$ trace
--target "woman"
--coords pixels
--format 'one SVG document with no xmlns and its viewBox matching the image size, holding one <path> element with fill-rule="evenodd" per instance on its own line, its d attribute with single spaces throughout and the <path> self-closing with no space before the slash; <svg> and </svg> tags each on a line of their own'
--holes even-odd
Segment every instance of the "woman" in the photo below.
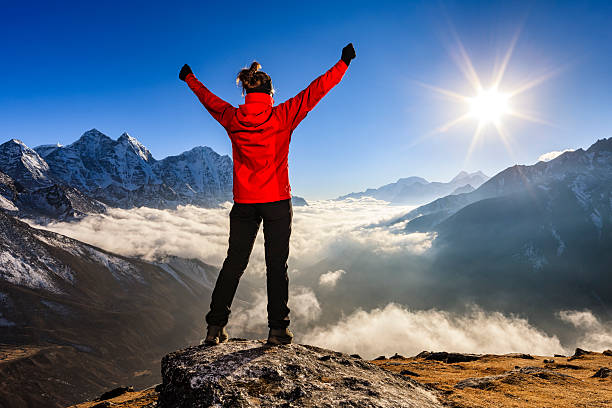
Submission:
<svg viewBox="0 0 612 408">
<path fill-rule="evenodd" d="M 211 345 L 226 341 L 228 337 L 225 327 L 228 321 L 231 304 L 241 276 L 246 268 L 259 227 L 263 219 L 267 276 L 269 344 L 290 344 L 294 336 L 289 329 L 288 286 L 287 263 L 293 213 L 288 175 L 288 152 L 292 132 L 330 89 L 340 82 L 351 61 L 356 55 L 351 42 L 342 51 L 341 59 L 332 67 L 297 95 L 274 107 L 274 89 L 270 78 L 255 60 L 251 66 L 240 71 L 236 80 L 242 87 L 245 103 L 236 108 L 210 92 L 194 75 L 188 65 L 183 65 L 178 77 L 186 82 L 212 116 L 226 129 L 232 143 L 234 169 L 233 174 L 233 187 L 234 203 L 230 213 L 229 249 L 214 288 L 209 312 L 206 316 L 207 332 L 204 344 Z"/>
</svg>

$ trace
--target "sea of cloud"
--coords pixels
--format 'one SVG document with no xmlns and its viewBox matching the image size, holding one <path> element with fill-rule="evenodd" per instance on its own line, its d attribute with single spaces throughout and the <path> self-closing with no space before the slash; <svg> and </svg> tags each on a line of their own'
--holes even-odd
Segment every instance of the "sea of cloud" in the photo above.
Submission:
<svg viewBox="0 0 612 408">
<path fill-rule="evenodd" d="M 575 346 L 597 350 L 612 348 L 612 330 L 589 311 L 562 311 L 550 318 L 581 332 L 579 344 L 562 344 L 557 335 L 540 330 L 524 317 L 471 305 L 463 312 L 413 304 L 403 300 L 427 296 L 431 305 L 441 305 L 435 294 L 420 293 L 427 277 L 419 275 L 419 261 L 427 257 L 436 234 L 402 233 L 397 226 L 389 228 L 384 221 L 398 217 L 412 209 L 369 198 L 313 201 L 307 206 L 295 206 L 289 260 L 291 325 L 298 341 L 361 355 L 366 358 L 395 353 L 413 355 L 423 350 L 440 350 L 483 353 L 521 352 L 548 355 L 568 352 Z M 172 211 L 142 208 L 128 210 L 111 209 L 105 214 L 89 216 L 77 222 L 56 222 L 48 224 L 45 228 L 122 255 L 156 260 L 168 255 L 197 259 L 220 268 L 227 250 L 231 202 L 220 207 L 213 210 L 184 205 Z M 234 303 L 228 329 L 232 336 L 265 336 L 267 324 L 263 235 L 261 228 L 244 278 L 257 283 L 246 301 Z"/>
</svg>

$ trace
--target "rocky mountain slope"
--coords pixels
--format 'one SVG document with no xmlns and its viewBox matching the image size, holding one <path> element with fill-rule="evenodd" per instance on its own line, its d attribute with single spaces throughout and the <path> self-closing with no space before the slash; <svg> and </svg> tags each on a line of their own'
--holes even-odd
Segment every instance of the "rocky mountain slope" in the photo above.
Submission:
<svg viewBox="0 0 612 408">
<path fill-rule="evenodd" d="M 118 383 L 129 383 L 142 387 L 159 381 L 159 361 L 164 354 L 190 344 L 197 344 L 202 335 L 204 314 L 207 310 L 211 292 L 218 270 L 201 262 L 173 257 L 151 262 L 119 256 L 55 233 L 36 229 L 0 211 L 0 362 L 0 406 L 20 407 L 33 406 L 63 406 L 89 398 Z"/>
<path fill-rule="evenodd" d="M 105 206 L 99 202 L 89 197 L 72 187 L 56 180 L 51 176 L 49 166 L 41 156 L 18 140 L 13 139 L 0 145 L 0 208 L 24 217 L 49 218 L 62 220 L 74 218 L 90 213 L 99 213 L 105 211 Z"/>
<path fill-rule="evenodd" d="M 479 171 L 472 173 L 462 171 L 449 182 L 430 182 L 423 178 L 419 177 L 400 178 L 397 182 L 388 184 L 375 189 L 370 188 L 362 192 L 348 194 L 337 198 L 339 200 L 349 198 L 359 198 L 367 196 L 397 204 L 403 204 L 416 205 L 425 203 L 440 197 L 452 194 L 464 193 L 478 187 L 488 180 L 488 177 L 483 173 Z"/>
</svg>

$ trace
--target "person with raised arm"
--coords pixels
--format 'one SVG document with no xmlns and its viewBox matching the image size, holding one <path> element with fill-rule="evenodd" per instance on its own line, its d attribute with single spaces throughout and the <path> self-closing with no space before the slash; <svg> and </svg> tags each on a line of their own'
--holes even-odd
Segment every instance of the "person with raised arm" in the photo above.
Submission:
<svg viewBox="0 0 612 408">
<path fill-rule="evenodd" d="M 298 125 L 325 95 L 340 82 L 356 54 L 353 46 L 350 42 L 342 51 L 340 59 L 328 70 L 295 96 L 275 106 L 273 96 L 275 92 L 270 76 L 261 70 L 261 65 L 256 61 L 238 73 L 236 83 L 241 85 L 245 103 L 235 107 L 214 94 L 196 78 L 189 66 L 185 64 L 180 71 L 179 78 L 185 81 L 211 115 L 224 127 L 232 143 L 233 167 L 233 194 L 234 202 L 229 215 L 230 220 L 229 247 L 213 291 L 210 310 L 206 315 L 207 331 L 203 344 L 214 345 L 227 340 L 228 336 L 226 329 L 232 302 L 240 279 L 246 268 L 260 225 L 263 221 L 268 303 L 267 308 L 269 332 L 267 343 L 272 345 L 292 343 L 293 333 L 289 330 L 288 283 L 288 266 L 289 246 L 293 213 L 288 172 L 288 154 L 292 133 Z"/>
</svg>

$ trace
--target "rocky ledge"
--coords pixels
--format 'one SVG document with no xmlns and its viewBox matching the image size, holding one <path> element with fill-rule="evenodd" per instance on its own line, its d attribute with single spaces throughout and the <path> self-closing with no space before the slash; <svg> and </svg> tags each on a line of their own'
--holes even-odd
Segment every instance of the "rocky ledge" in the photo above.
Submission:
<svg viewBox="0 0 612 408">
<path fill-rule="evenodd" d="M 402 375 L 394 374 L 358 357 L 308 345 L 296 344 L 280 346 L 268 346 L 261 340 L 231 339 L 226 343 L 211 347 L 201 346 L 192 347 L 169 354 L 162 359 L 162 383 L 159 387 L 159 408 L 200 407 L 413 407 L 425 408 L 442 406 L 434 389 Z"/>
</svg>

